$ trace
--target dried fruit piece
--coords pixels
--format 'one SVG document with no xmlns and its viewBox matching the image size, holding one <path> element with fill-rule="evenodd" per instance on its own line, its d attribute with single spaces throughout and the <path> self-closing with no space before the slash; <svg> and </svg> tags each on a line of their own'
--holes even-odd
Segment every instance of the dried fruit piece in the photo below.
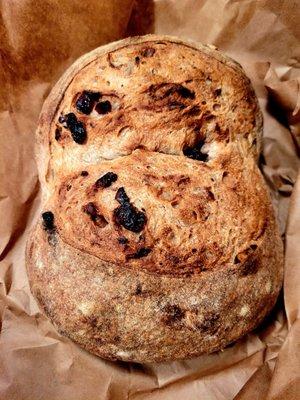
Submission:
<svg viewBox="0 0 300 400">
<path fill-rule="evenodd" d="M 126 229 L 131 231 L 135 233 L 139 233 L 143 229 L 145 225 L 147 220 L 146 215 L 142 212 L 137 210 L 132 204 L 128 203 L 124 203 L 116 209 L 114 211 L 114 218 L 117 224 L 121 225 Z"/>
<path fill-rule="evenodd" d="M 201 150 L 204 144 L 204 141 L 199 141 L 196 146 L 192 147 L 185 147 L 183 150 L 183 154 L 187 157 L 196 160 L 205 162 L 208 158 L 208 154 L 202 153 Z"/>
<path fill-rule="evenodd" d="M 95 109 L 98 113 L 102 115 L 111 112 L 112 108 L 111 103 L 107 100 L 99 102 L 96 106 Z"/>
<path fill-rule="evenodd" d="M 44 229 L 48 231 L 53 231 L 55 229 L 54 224 L 54 215 L 51 211 L 47 211 L 43 213 L 42 212 L 43 225 Z"/>
<path fill-rule="evenodd" d="M 84 124 L 80 121 L 79 121 L 74 113 L 70 113 L 66 115 L 65 115 L 67 127 L 70 131 L 72 135 L 73 140 L 77 143 L 82 145 L 85 141 L 87 136 Z"/>
<path fill-rule="evenodd" d="M 126 193 L 124 188 L 122 187 L 118 189 L 118 190 L 114 198 L 121 204 L 118 208 L 114 210 L 114 218 L 116 223 L 122 226 L 126 229 L 136 233 L 139 233 L 144 227 L 147 221 L 146 215 L 131 204 L 129 198 Z"/>
<path fill-rule="evenodd" d="M 128 243 L 128 239 L 126 237 L 122 236 L 117 239 L 120 244 L 127 244 Z"/>
<path fill-rule="evenodd" d="M 91 202 L 83 206 L 83 211 L 90 216 L 91 220 L 98 226 L 101 228 L 104 228 L 108 223 L 104 217 L 104 216 L 98 213 L 98 210 L 96 206 L 93 202 Z"/>
<path fill-rule="evenodd" d="M 89 203 L 83 206 L 83 211 L 90 216 L 93 221 L 97 216 L 98 212 L 96 207 L 94 203 L 93 202 L 89 202 Z"/>
<path fill-rule="evenodd" d="M 150 47 L 146 48 L 141 51 L 141 55 L 144 57 L 152 57 L 154 55 L 155 51 L 155 49 Z"/>
<path fill-rule="evenodd" d="M 58 122 L 61 124 L 65 124 L 66 123 L 66 119 L 64 115 L 60 115 L 59 119 L 58 117 Z"/>
<path fill-rule="evenodd" d="M 115 194 L 115 198 L 121 205 L 127 203 L 131 202 L 130 201 L 129 198 L 126 193 L 124 188 L 122 187 L 118 189 L 116 195 Z"/>
<path fill-rule="evenodd" d="M 137 259 L 147 256 L 151 251 L 151 249 L 149 248 L 140 248 L 137 252 L 133 254 L 129 254 L 127 257 L 127 259 Z"/>
<path fill-rule="evenodd" d="M 100 96 L 100 93 L 96 92 L 86 91 L 82 91 L 84 92 L 80 95 L 75 104 L 78 111 L 82 113 L 87 115 L 90 114 L 94 106 L 95 102 L 99 100 Z"/>
<path fill-rule="evenodd" d="M 61 129 L 60 128 L 56 128 L 55 133 L 55 140 L 59 141 L 61 137 Z"/>
<path fill-rule="evenodd" d="M 108 225 L 108 223 L 104 217 L 103 215 L 99 215 L 99 213 L 94 221 L 95 223 L 98 227 L 103 228 L 107 225 Z"/>
<path fill-rule="evenodd" d="M 114 182 L 118 179 L 118 175 L 112 172 L 107 172 L 107 173 L 100 177 L 95 183 L 95 187 L 98 188 L 106 188 L 110 186 Z"/>
</svg>

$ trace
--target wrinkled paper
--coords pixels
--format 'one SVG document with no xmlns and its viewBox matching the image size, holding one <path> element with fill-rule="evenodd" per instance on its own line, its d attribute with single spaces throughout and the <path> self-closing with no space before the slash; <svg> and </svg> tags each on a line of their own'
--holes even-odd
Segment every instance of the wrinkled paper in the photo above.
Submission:
<svg viewBox="0 0 300 400">
<path fill-rule="evenodd" d="M 300 290 L 300 180 L 297 176 L 299 165 L 300 143 L 300 1 L 258 0 L 183 0 L 139 0 L 91 0 L 87 2 L 62 0 L 0 0 L 0 136 L 0 302 L 1 324 L 0 349 L 0 400 L 80 400 L 93 399 L 134 400 L 183 399 L 227 400 L 300 399 L 300 324 L 299 320 Z M 128 36 L 147 33 L 168 34 L 212 44 L 240 62 L 251 79 L 264 114 L 264 132 L 261 168 L 271 193 L 286 251 L 284 288 L 272 313 L 256 330 L 222 351 L 187 361 L 157 364 L 140 364 L 106 361 L 90 354 L 57 333 L 53 326 L 39 310 L 30 292 L 25 269 L 24 249 L 28 232 L 40 207 L 40 192 L 34 155 L 34 135 L 41 107 L 52 86 L 63 72 L 78 56 L 103 44 Z"/>
</svg>

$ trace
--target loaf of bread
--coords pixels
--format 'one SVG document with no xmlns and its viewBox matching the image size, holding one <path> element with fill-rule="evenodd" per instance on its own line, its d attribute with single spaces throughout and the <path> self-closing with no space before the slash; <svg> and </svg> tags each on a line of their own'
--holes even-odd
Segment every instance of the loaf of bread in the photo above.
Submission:
<svg viewBox="0 0 300 400">
<path fill-rule="evenodd" d="M 26 260 L 31 289 L 41 308 L 61 333 L 91 352 L 107 359 L 141 362 L 153 362 L 189 358 L 221 349 L 255 328 L 273 307 L 282 284 L 283 266 L 283 248 L 267 188 L 257 165 L 262 133 L 262 117 L 254 91 L 240 65 L 210 46 L 187 42 L 171 37 L 148 35 L 124 40 L 101 47 L 82 57 L 70 67 L 54 87 L 43 108 L 37 132 L 37 161 L 42 189 L 42 211 L 27 243 Z"/>
</svg>

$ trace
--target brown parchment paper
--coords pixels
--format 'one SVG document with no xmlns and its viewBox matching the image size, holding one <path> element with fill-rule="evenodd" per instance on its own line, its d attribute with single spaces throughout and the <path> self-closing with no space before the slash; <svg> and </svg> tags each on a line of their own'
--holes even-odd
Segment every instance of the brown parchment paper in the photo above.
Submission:
<svg viewBox="0 0 300 400">
<path fill-rule="evenodd" d="M 0 240 L 0 302 L 1 324 L 0 349 L 0 400 L 83 400 L 90 399 L 137 400 L 180 399 L 187 400 L 268 399 L 300 399 L 300 178 L 297 179 L 300 149 L 300 2 L 291 0 L 142 0 L 138 1 L 130 0 L 0 0 Z M 285 278 L 284 289 L 273 312 L 259 328 L 223 351 L 187 361 L 146 365 L 105 361 L 88 353 L 57 333 L 51 324 L 40 312 L 29 290 L 24 261 L 24 250 L 27 234 L 40 207 L 39 186 L 33 152 L 34 146 L 34 133 L 42 103 L 60 74 L 80 55 L 100 45 L 126 36 L 146 33 L 169 34 L 213 44 L 240 62 L 253 82 L 264 114 L 264 143 L 261 167 L 271 191 L 286 249 Z"/>
</svg>

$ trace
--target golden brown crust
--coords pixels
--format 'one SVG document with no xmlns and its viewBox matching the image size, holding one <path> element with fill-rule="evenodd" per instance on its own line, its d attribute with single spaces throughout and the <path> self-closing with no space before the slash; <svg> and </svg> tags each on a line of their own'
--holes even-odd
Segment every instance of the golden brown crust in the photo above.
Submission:
<svg viewBox="0 0 300 400">
<path fill-rule="evenodd" d="M 140 361 L 155 361 L 186 358 L 221 348 L 255 327 L 274 304 L 282 282 L 282 247 L 267 190 L 256 164 L 262 128 L 262 118 L 254 92 L 240 65 L 210 47 L 188 43 L 170 37 L 149 35 L 144 37 L 127 39 L 95 50 L 79 59 L 65 74 L 52 91 L 42 111 L 38 132 L 38 162 L 43 191 L 43 210 L 54 212 L 54 225 L 45 230 L 39 220 L 28 244 L 27 263 L 32 290 L 51 319 L 62 332 L 89 350 L 106 358 Z"/>
<path fill-rule="evenodd" d="M 270 211 L 270 205 L 257 168 L 252 158 L 245 161 L 237 154 L 222 154 L 226 160 L 226 168 L 212 162 L 208 164 L 182 156 L 173 156 L 136 149 L 131 155 L 104 162 L 88 168 L 89 176 L 82 176 L 80 172 L 63 181 L 57 188 L 50 208 L 55 211 L 55 223 L 58 231 L 64 241 L 105 261 L 121 264 L 125 267 L 134 267 L 171 275 L 191 274 L 233 263 L 237 255 L 251 246 L 259 246 Z M 115 199 L 117 191 L 120 187 L 125 189 L 130 200 L 138 209 L 143 210 L 147 220 L 145 227 L 139 232 L 132 232 L 115 222 L 114 213 L 120 204 Z M 112 171 L 117 175 L 117 179 L 109 188 L 98 188 L 94 186 L 98 178 Z M 84 209 L 89 203 L 97 207 L 98 219 L 94 219 Z M 143 249 L 147 249 L 148 254 L 139 258 L 138 253 Z"/>
</svg>

